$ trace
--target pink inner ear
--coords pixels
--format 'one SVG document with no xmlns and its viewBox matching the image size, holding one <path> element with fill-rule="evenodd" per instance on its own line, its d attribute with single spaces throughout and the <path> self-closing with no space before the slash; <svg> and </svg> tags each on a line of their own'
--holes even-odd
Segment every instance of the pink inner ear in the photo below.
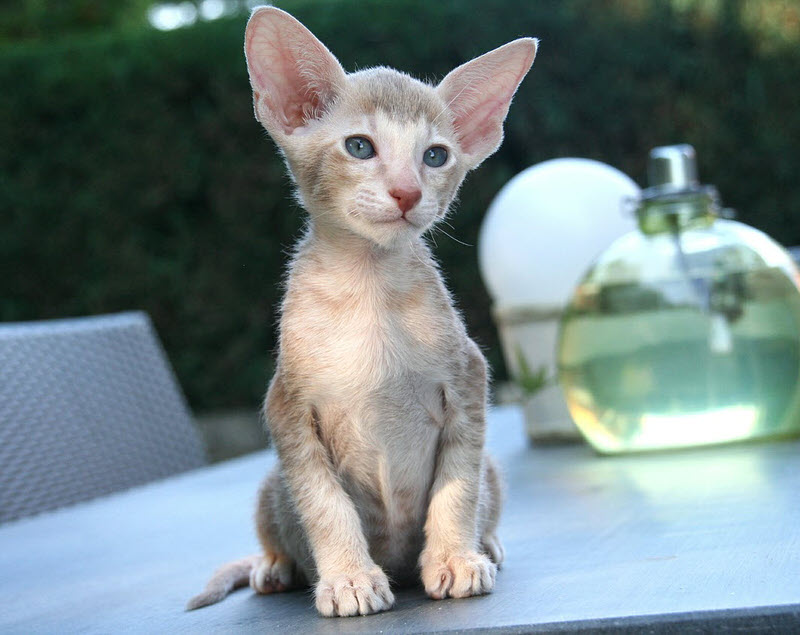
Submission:
<svg viewBox="0 0 800 635">
<path fill-rule="evenodd" d="M 502 132 L 502 125 L 508 101 L 495 99 L 479 103 L 475 109 L 455 119 L 456 132 L 463 150 L 469 154 L 474 154 L 482 145 L 499 143 Z"/>
<path fill-rule="evenodd" d="M 282 69 L 283 83 L 275 97 L 274 104 L 287 128 L 287 132 L 304 125 L 308 120 L 313 118 L 323 105 L 320 92 L 322 88 L 307 75 L 305 77 L 301 74 L 298 61 L 290 55 L 283 53 L 277 66 Z"/>
</svg>

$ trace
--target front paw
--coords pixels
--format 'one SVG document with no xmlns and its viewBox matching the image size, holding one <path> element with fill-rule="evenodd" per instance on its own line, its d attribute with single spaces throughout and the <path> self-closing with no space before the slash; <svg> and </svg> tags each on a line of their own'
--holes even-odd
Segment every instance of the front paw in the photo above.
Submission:
<svg viewBox="0 0 800 635">
<path fill-rule="evenodd" d="M 444 557 L 423 553 L 421 558 L 422 580 L 427 594 L 434 599 L 442 599 L 447 597 L 460 598 L 489 593 L 494 586 L 497 567 L 485 555 L 472 551 L 467 551 L 458 554 Z"/>
<path fill-rule="evenodd" d="M 365 615 L 390 609 L 394 603 L 394 597 L 390 589 L 388 578 L 380 568 L 376 566 L 352 575 L 338 575 L 322 578 L 317 584 L 315 589 L 316 607 L 320 614 L 327 617 L 341 616 Z"/>
</svg>

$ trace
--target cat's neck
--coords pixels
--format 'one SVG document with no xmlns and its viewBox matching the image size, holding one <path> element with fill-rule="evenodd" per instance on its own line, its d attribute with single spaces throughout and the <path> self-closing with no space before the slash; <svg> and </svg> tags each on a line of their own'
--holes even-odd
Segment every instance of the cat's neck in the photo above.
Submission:
<svg viewBox="0 0 800 635">
<path fill-rule="evenodd" d="M 402 265 L 414 260 L 419 265 L 420 256 L 425 256 L 423 261 L 428 259 L 430 253 L 427 245 L 420 237 L 410 236 L 404 240 L 400 240 L 390 246 L 382 246 L 345 228 L 316 223 L 312 221 L 309 225 L 303 243 L 303 250 L 328 264 L 337 264 L 344 267 L 348 263 L 358 263 L 362 266 L 380 269 Z"/>
<path fill-rule="evenodd" d="M 325 279 L 340 286 L 341 291 L 355 294 L 373 292 L 381 293 L 407 290 L 434 275 L 435 266 L 430 250 L 425 241 L 418 237 L 411 237 L 390 247 L 383 247 L 345 229 L 324 227 L 310 223 L 304 237 L 298 246 L 294 264 L 318 280 Z"/>
</svg>

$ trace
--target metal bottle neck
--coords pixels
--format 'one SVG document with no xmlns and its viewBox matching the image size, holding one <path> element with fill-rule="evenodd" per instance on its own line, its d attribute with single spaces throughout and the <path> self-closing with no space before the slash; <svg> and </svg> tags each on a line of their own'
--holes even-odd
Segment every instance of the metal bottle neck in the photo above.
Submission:
<svg viewBox="0 0 800 635">
<path fill-rule="evenodd" d="M 682 232 L 689 229 L 696 229 L 710 226 L 719 215 L 719 197 L 715 187 L 695 185 L 681 190 L 662 186 L 651 187 L 643 191 L 636 213 L 640 230 L 647 235 Z"/>
</svg>

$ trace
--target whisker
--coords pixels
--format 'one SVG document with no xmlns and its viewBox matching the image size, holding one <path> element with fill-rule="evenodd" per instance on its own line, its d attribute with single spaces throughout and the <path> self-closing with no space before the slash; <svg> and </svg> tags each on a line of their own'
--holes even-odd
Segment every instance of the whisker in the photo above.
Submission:
<svg viewBox="0 0 800 635">
<path fill-rule="evenodd" d="M 408 239 L 409 247 L 412 252 L 415 256 L 418 261 L 421 265 L 426 266 L 415 249 L 414 248 L 411 238 L 409 237 Z"/>
<path fill-rule="evenodd" d="M 457 243 L 467 247 L 474 247 L 474 245 L 469 244 L 462 241 L 454 237 L 445 231 L 440 227 L 434 226 L 433 229 L 434 229 L 443 233 L 443 234 L 451 239 Z"/>
</svg>

